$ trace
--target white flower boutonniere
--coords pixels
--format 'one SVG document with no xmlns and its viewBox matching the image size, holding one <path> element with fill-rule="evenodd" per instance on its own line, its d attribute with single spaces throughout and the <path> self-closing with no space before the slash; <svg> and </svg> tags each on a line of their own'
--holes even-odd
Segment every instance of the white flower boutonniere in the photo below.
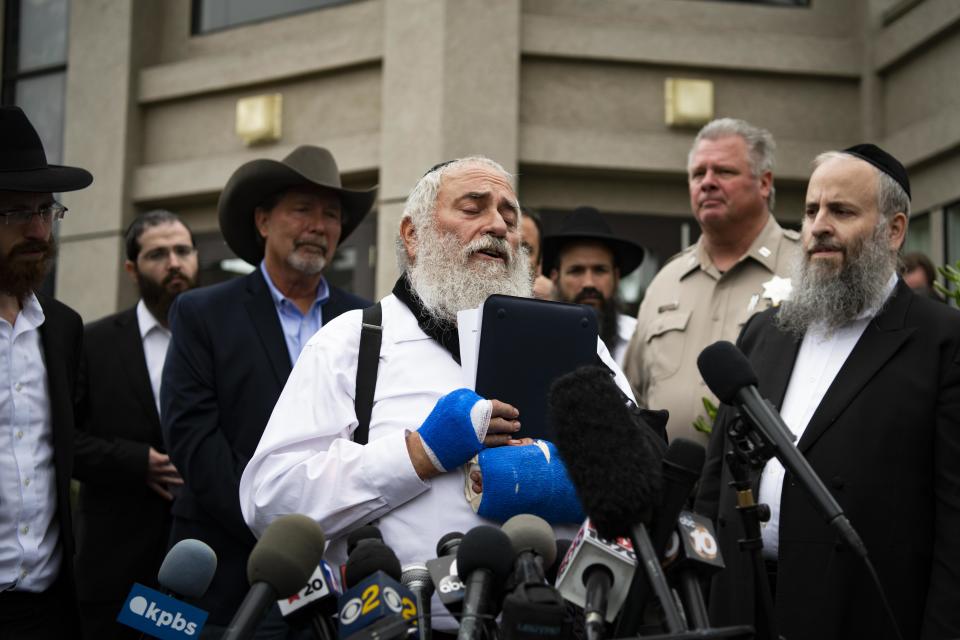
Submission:
<svg viewBox="0 0 960 640">
<path fill-rule="evenodd" d="M 762 297 L 769 299 L 774 307 L 779 306 L 782 301 L 789 300 L 792 292 L 792 283 L 790 278 L 782 278 L 776 275 L 768 281 L 762 284 L 763 290 Z"/>
</svg>

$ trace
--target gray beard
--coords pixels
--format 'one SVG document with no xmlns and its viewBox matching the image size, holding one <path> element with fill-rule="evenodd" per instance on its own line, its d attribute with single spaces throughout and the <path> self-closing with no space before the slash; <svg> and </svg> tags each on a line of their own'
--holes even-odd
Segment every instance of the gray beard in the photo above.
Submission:
<svg viewBox="0 0 960 640">
<path fill-rule="evenodd" d="M 457 311 L 479 307 L 490 295 L 499 294 L 530 298 L 532 291 L 532 279 L 524 250 L 514 251 L 505 240 L 491 236 L 484 236 L 463 247 L 455 234 L 438 232 L 434 225 L 420 231 L 415 261 L 408 267 L 407 272 L 414 292 L 422 303 L 426 312 L 441 323 L 456 323 Z M 470 255 L 483 248 L 500 250 L 507 255 L 506 264 L 496 261 L 470 262 Z"/>
<path fill-rule="evenodd" d="M 872 233 L 857 246 L 848 246 L 839 272 L 830 265 L 812 263 L 806 250 L 800 252 L 793 268 L 793 291 L 790 299 L 782 303 L 776 321 L 778 327 L 801 339 L 811 327 L 815 326 L 829 335 L 853 321 L 867 309 L 880 309 L 886 298 L 888 280 L 897 267 L 897 253 L 889 248 L 888 237 L 889 226 L 883 218 Z"/>
</svg>

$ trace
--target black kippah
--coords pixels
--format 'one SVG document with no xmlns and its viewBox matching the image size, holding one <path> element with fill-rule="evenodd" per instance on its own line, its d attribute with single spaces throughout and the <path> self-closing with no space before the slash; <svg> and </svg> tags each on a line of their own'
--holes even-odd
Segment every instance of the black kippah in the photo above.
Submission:
<svg viewBox="0 0 960 640">
<path fill-rule="evenodd" d="M 911 198 L 911 193 L 909 179 L 906 169 L 896 158 L 874 144 L 867 143 L 853 146 L 844 150 L 843 152 L 857 157 L 869 163 L 889 176 L 903 188 L 909 198 Z"/>
</svg>

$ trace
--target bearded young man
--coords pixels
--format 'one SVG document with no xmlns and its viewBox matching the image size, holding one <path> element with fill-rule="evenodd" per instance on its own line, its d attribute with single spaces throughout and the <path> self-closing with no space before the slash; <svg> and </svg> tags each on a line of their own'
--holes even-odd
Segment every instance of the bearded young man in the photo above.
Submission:
<svg viewBox="0 0 960 640">
<path fill-rule="evenodd" d="M 325 327 L 307 344 L 276 406 L 259 445 L 241 480 L 240 495 L 246 523 L 259 535 L 275 518 L 288 513 L 303 513 L 319 522 L 331 542 L 326 558 L 333 563 L 345 560 L 346 534 L 374 520 L 403 565 L 435 557 L 436 540 L 450 531 L 466 531 L 486 521 L 483 500 L 477 513 L 465 496 L 468 462 L 485 446 L 484 454 L 501 461 L 534 448 L 512 438 L 524 419 L 515 408 L 496 399 L 483 399 L 463 387 L 456 319 L 458 310 L 476 308 L 492 294 L 530 296 L 531 279 L 526 257 L 520 249 L 520 211 L 511 178 L 500 165 L 484 157 L 470 157 L 436 166 L 419 180 L 407 199 L 396 242 L 401 275 L 391 294 L 382 299 L 382 341 L 367 444 L 354 441 L 359 420 L 355 404 L 362 313 L 348 312 Z M 573 494 L 557 455 L 548 462 L 541 455 L 535 471 L 556 478 L 557 496 Z M 618 385 L 629 395 L 629 385 L 602 345 L 597 345 L 600 358 L 615 372 Z M 434 628 L 449 630 L 456 627 L 452 618 L 434 619 Z M 533 495 L 528 507 L 544 507 L 545 496 Z M 557 522 L 573 522 L 569 514 L 557 509 Z M 436 599 L 432 607 L 435 616 L 445 610 Z"/>
<path fill-rule="evenodd" d="M 76 627 L 76 602 L 73 577 L 73 543 L 69 489 L 73 456 L 74 400 L 82 337 L 81 318 L 65 305 L 35 292 L 45 277 L 56 251 L 53 230 L 55 221 L 62 218 L 67 209 L 54 200 L 53 193 L 84 189 L 94 178 L 84 169 L 48 164 L 39 136 L 20 108 L 0 106 L 0 361 L 2 367 L 0 395 L 0 565 L 0 637 L 16 639 L 57 639 L 72 636 Z"/>
<path fill-rule="evenodd" d="M 175 213 L 157 209 L 138 216 L 125 232 L 126 261 L 124 267 L 141 293 L 137 305 L 86 326 L 78 396 L 78 429 L 75 440 L 74 477 L 82 481 L 76 512 L 76 571 L 83 632 L 86 638 L 136 638 L 139 634 L 115 620 L 134 581 L 158 589 L 157 573 L 168 548 L 173 494 L 183 481 L 165 451 L 160 425 L 159 404 L 161 376 L 171 335 L 168 326 L 168 311 L 178 295 L 196 286 L 198 259 L 191 231 Z"/>
<path fill-rule="evenodd" d="M 616 236 L 608 223 L 594 207 L 578 207 L 562 221 L 558 231 L 544 237 L 543 245 L 544 263 L 555 286 L 558 301 L 590 305 L 597 316 L 600 337 L 618 365 L 623 366 L 629 342 L 634 333 L 637 323 L 636 318 L 620 313 L 621 302 L 618 289 L 621 278 L 630 274 L 642 264 L 644 249 L 634 241 Z"/>
<path fill-rule="evenodd" d="M 864 542 L 904 638 L 955 638 L 960 634 L 960 465 L 960 313 L 913 293 L 897 275 L 897 257 L 904 240 L 910 212 L 910 186 L 906 170 L 895 158 L 872 144 L 819 155 L 808 185 L 802 232 L 803 251 L 795 268 L 793 295 L 779 307 L 755 316 L 745 327 L 737 343 L 756 369 L 760 393 L 778 407 L 800 450 L 839 503 Z M 775 619 L 783 636 L 796 639 L 895 638 L 895 633 L 860 557 L 841 543 L 800 486 L 773 458 L 760 474 L 758 502 L 769 505 L 772 516 L 763 528 L 763 552 L 775 601 Z M 696 510 L 716 519 L 721 550 L 727 566 L 715 579 L 710 597 L 713 624 L 756 623 L 755 588 L 748 556 L 737 548 L 744 535 L 725 454 L 731 447 L 726 435 L 735 413 L 724 405 L 712 437 Z"/>
</svg>

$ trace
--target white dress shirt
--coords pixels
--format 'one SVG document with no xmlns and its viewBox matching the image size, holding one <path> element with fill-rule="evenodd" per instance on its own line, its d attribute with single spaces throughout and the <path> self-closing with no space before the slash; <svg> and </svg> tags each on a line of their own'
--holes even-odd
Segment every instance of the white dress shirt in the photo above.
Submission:
<svg viewBox="0 0 960 640">
<path fill-rule="evenodd" d="M 821 328 L 814 326 L 809 328 L 802 341 L 785 395 L 781 413 L 784 422 L 796 437 L 798 442 L 831 385 L 872 319 L 881 309 L 875 308 L 862 312 L 855 321 L 828 334 Z M 763 557 L 773 560 L 778 558 L 780 505 L 785 469 L 777 458 L 771 458 L 765 466 L 761 476 L 758 503 L 765 503 L 770 507 L 771 517 L 762 527 Z M 897 284 L 897 274 L 892 274 L 888 282 L 884 302 L 888 299 Z"/>
<path fill-rule="evenodd" d="M 168 347 L 171 339 L 170 330 L 160 324 L 141 299 L 138 303 L 136 309 L 137 320 L 141 337 L 146 363 L 157 410 L 159 416 L 160 408 L 159 401 L 162 372 Z"/>
<path fill-rule="evenodd" d="M 40 592 L 47 590 L 57 578 L 62 558 L 59 542 L 59 524 L 56 517 L 57 497 L 47 375 L 39 329 L 46 318 L 35 295 L 31 294 L 12 325 L 0 317 L 0 448 L 0 591 L 14 589 L 19 591 Z"/>
<path fill-rule="evenodd" d="M 437 539 L 452 531 L 464 532 L 488 522 L 476 515 L 465 497 L 465 476 L 462 468 L 423 482 L 415 472 L 405 444 L 405 431 L 418 429 L 441 396 L 464 385 L 461 368 L 446 350 L 422 331 L 410 310 L 392 294 L 382 300 L 383 328 L 379 368 L 369 432 L 369 443 L 364 447 L 350 439 L 357 422 L 354 405 L 356 375 L 362 311 L 346 312 L 325 325 L 305 346 L 276 405 L 254 455 L 245 469 L 240 482 L 240 503 L 245 520 L 257 536 L 279 515 L 302 513 L 319 522 L 331 544 L 325 557 L 333 564 L 346 561 L 345 536 L 353 529 L 376 520 L 386 542 L 393 548 L 403 565 L 435 558 Z M 633 399 L 631 388 L 599 339 L 598 354 L 617 375 L 617 384 Z M 558 536 L 572 538 L 576 527 L 557 527 Z M 435 600 L 434 613 L 444 610 Z"/>
<path fill-rule="evenodd" d="M 618 324 L 617 331 L 618 341 L 612 353 L 612 357 L 619 367 L 623 367 L 625 357 L 632 337 L 637 325 L 637 318 L 624 314 L 618 314 Z"/>
</svg>

